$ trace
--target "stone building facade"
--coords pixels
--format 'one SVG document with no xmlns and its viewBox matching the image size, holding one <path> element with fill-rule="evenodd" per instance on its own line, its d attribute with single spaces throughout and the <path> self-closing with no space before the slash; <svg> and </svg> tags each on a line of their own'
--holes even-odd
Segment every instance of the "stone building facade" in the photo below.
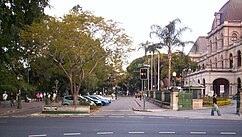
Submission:
<svg viewBox="0 0 242 137">
<path fill-rule="evenodd" d="M 188 69 L 183 72 L 185 72 L 184 81 L 184 86 L 195 87 L 199 86 L 202 87 L 201 95 L 211 95 L 215 93 L 220 96 L 232 96 L 239 92 L 240 87 L 241 89 L 242 71 L 242 62 L 241 58 L 242 46 L 242 0 L 229 0 L 219 11 L 214 14 L 214 19 L 211 30 L 208 32 L 207 36 L 200 36 L 196 41 L 188 54 L 192 60 L 198 63 L 197 69 L 195 70 Z"/>
</svg>

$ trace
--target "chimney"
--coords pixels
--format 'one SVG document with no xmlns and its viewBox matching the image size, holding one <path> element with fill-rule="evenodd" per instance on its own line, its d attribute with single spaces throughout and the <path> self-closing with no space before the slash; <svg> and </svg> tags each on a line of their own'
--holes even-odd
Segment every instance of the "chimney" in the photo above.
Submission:
<svg viewBox="0 0 242 137">
<path fill-rule="evenodd" d="M 221 14 L 223 14 L 219 12 L 215 12 L 214 17 L 215 15 L 216 25 L 217 26 L 219 26 L 221 23 Z"/>
</svg>

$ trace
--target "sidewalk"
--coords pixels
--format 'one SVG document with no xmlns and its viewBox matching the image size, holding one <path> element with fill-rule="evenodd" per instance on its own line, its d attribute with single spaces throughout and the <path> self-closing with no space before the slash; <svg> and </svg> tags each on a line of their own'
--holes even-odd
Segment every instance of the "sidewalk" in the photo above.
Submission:
<svg viewBox="0 0 242 137">
<path fill-rule="evenodd" d="M 134 99 L 139 105 L 137 106 L 141 106 L 133 109 L 136 110 L 136 114 L 140 114 L 158 116 L 162 116 L 177 117 L 181 118 L 200 119 L 215 119 L 238 120 L 242 120 L 242 117 L 235 113 L 236 111 L 236 107 L 235 100 L 234 102 L 233 100 L 231 105 L 223 106 L 220 107 L 220 111 L 222 115 L 223 116 L 218 116 L 216 112 L 215 111 L 215 116 L 211 116 L 211 108 L 209 107 L 204 107 L 200 109 L 192 110 L 188 110 L 176 111 L 174 110 L 161 108 L 147 101 L 145 101 L 145 111 L 143 111 L 143 100 L 141 100 L 137 98 L 138 99 Z"/>
<path fill-rule="evenodd" d="M 8 101 L 6 105 L 6 107 L 3 107 L 2 103 L 1 101 L 0 108 L 0 116 L 6 116 L 13 115 L 21 113 L 26 113 L 32 110 L 36 110 L 39 111 L 37 110 L 41 111 L 42 107 L 44 106 L 44 102 L 33 102 L 27 103 L 23 101 L 22 102 L 22 107 L 21 109 L 17 109 L 17 105 L 16 103 L 14 107 L 10 107 L 10 102 Z"/>
</svg>

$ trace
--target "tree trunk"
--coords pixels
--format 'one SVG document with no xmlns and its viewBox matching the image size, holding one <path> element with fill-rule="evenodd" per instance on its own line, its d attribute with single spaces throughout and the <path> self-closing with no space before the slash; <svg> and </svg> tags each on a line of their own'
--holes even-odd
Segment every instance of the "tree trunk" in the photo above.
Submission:
<svg viewBox="0 0 242 137">
<path fill-rule="evenodd" d="M 169 46 L 168 53 L 168 87 L 172 86 L 171 85 L 171 61 L 172 57 L 171 53 L 171 49 Z"/>
</svg>

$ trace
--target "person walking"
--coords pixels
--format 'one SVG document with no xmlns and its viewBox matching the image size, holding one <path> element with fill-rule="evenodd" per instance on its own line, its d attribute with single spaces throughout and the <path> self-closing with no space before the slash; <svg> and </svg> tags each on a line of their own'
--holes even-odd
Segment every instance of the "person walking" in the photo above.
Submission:
<svg viewBox="0 0 242 137">
<path fill-rule="evenodd" d="M 6 103 L 8 96 L 8 95 L 6 91 L 5 90 L 2 96 L 3 102 L 3 107 L 6 107 Z"/>
<path fill-rule="evenodd" d="M 14 107 L 15 105 L 14 101 L 15 102 L 13 91 L 12 93 L 11 91 L 10 96 L 10 107 Z"/>
<path fill-rule="evenodd" d="M 221 115 L 219 108 L 217 104 L 217 96 L 215 93 L 213 96 L 213 104 L 211 112 L 211 115 L 214 116 L 214 111 L 217 111 L 218 116 L 222 116 Z"/>
</svg>

